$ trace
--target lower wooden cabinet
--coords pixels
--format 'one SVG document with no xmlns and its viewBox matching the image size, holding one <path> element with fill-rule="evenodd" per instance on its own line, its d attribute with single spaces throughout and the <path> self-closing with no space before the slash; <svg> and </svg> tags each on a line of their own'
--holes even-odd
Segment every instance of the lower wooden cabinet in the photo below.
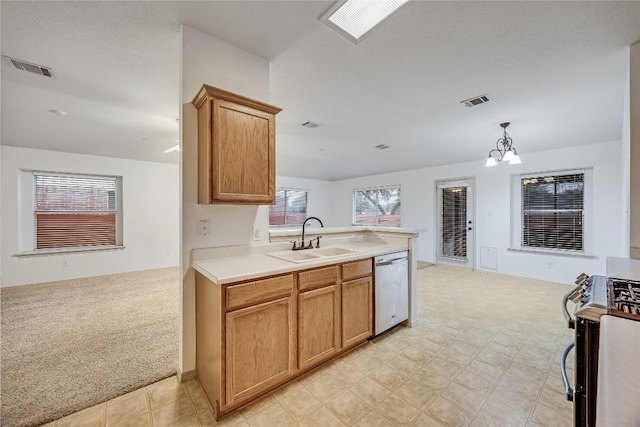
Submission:
<svg viewBox="0 0 640 427">
<path fill-rule="evenodd" d="M 364 341 L 373 334 L 372 319 L 372 279 L 370 275 L 364 277 L 342 283 L 342 346 L 346 348 Z"/>
<path fill-rule="evenodd" d="M 283 383 L 358 344 L 365 342 L 372 333 L 372 292 L 371 259 L 230 284 L 216 285 L 200 274 L 196 274 L 196 372 L 207 397 L 218 417 L 229 413 Z"/>
<path fill-rule="evenodd" d="M 261 304 L 229 312 L 226 316 L 226 404 L 230 406 L 259 394 L 289 378 L 294 373 L 295 353 L 295 325 L 294 311 L 291 296 Z"/>
<path fill-rule="evenodd" d="M 340 299 L 339 286 L 337 284 L 301 293 L 298 297 L 298 352 L 299 368 L 304 369 L 317 364 L 338 353 L 341 347 L 340 338 Z"/>
</svg>

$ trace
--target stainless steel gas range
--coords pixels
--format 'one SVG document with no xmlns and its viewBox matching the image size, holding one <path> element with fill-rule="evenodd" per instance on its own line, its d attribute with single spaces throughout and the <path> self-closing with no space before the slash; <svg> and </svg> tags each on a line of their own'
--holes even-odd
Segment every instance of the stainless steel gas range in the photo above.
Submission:
<svg viewBox="0 0 640 427">
<path fill-rule="evenodd" d="M 567 399 L 574 402 L 574 427 L 595 427 L 598 402 L 598 392 L 599 367 L 603 362 L 600 358 L 600 344 L 601 334 L 600 321 L 603 316 L 614 316 L 640 322 L 640 281 L 618 275 L 611 277 L 581 274 L 576 281 L 576 287 L 566 294 L 563 300 L 563 311 L 568 327 L 575 330 L 575 339 L 566 346 L 561 359 L 561 371 L 564 382 Z M 567 373 L 566 361 L 573 348 L 575 355 L 575 384 L 572 389 Z M 572 318 L 567 307 L 568 301 L 573 301 L 576 305 L 574 313 L 575 318 Z M 623 276 L 632 274 L 624 271 Z"/>
</svg>

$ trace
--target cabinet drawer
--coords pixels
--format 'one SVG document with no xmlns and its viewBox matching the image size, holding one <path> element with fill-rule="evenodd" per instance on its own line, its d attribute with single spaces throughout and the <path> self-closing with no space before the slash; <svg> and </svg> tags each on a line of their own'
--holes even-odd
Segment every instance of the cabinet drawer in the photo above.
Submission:
<svg viewBox="0 0 640 427">
<path fill-rule="evenodd" d="M 278 298 L 291 295 L 293 288 L 293 275 L 287 275 L 236 285 L 228 286 L 226 292 L 226 305 L 227 309 L 264 302 Z"/>
<path fill-rule="evenodd" d="M 333 284 L 338 280 L 339 274 L 339 269 L 338 265 L 317 269 L 301 272 L 298 274 L 299 290 L 301 291 Z"/>
<path fill-rule="evenodd" d="M 365 276 L 371 274 L 372 270 L 372 261 L 370 257 L 369 259 L 348 263 L 342 265 L 342 281 L 350 280 L 354 278 Z"/>
</svg>

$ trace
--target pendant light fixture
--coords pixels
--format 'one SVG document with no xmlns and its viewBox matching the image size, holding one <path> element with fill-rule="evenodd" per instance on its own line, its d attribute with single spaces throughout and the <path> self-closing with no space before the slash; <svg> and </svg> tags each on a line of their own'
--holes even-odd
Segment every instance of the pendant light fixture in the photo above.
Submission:
<svg viewBox="0 0 640 427">
<path fill-rule="evenodd" d="M 495 166 L 499 162 L 506 161 L 510 164 L 520 164 L 521 162 L 520 158 L 516 150 L 512 145 L 512 140 L 507 133 L 506 129 L 510 124 L 510 122 L 506 122 L 499 125 L 503 128 L 503 136 L 496 141 L 496 148 L 490 151 L 485 166 Z"/>
</svg>

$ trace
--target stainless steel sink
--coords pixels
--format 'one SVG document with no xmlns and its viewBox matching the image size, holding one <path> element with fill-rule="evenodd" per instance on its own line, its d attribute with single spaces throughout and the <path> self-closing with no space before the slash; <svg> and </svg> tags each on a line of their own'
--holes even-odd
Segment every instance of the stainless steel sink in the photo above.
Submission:
<svg viewBox="0 0 640 427">
<path fill-rule="evenodd" d="M 300 263 L 329 258 L 336 257 L 358 253 L 360 251 L 341 247 L 328 247 L 323 248 L 295 251 L 281 251 L 266 253 L 266 255 L 291 262 Z"/>
</svg>

